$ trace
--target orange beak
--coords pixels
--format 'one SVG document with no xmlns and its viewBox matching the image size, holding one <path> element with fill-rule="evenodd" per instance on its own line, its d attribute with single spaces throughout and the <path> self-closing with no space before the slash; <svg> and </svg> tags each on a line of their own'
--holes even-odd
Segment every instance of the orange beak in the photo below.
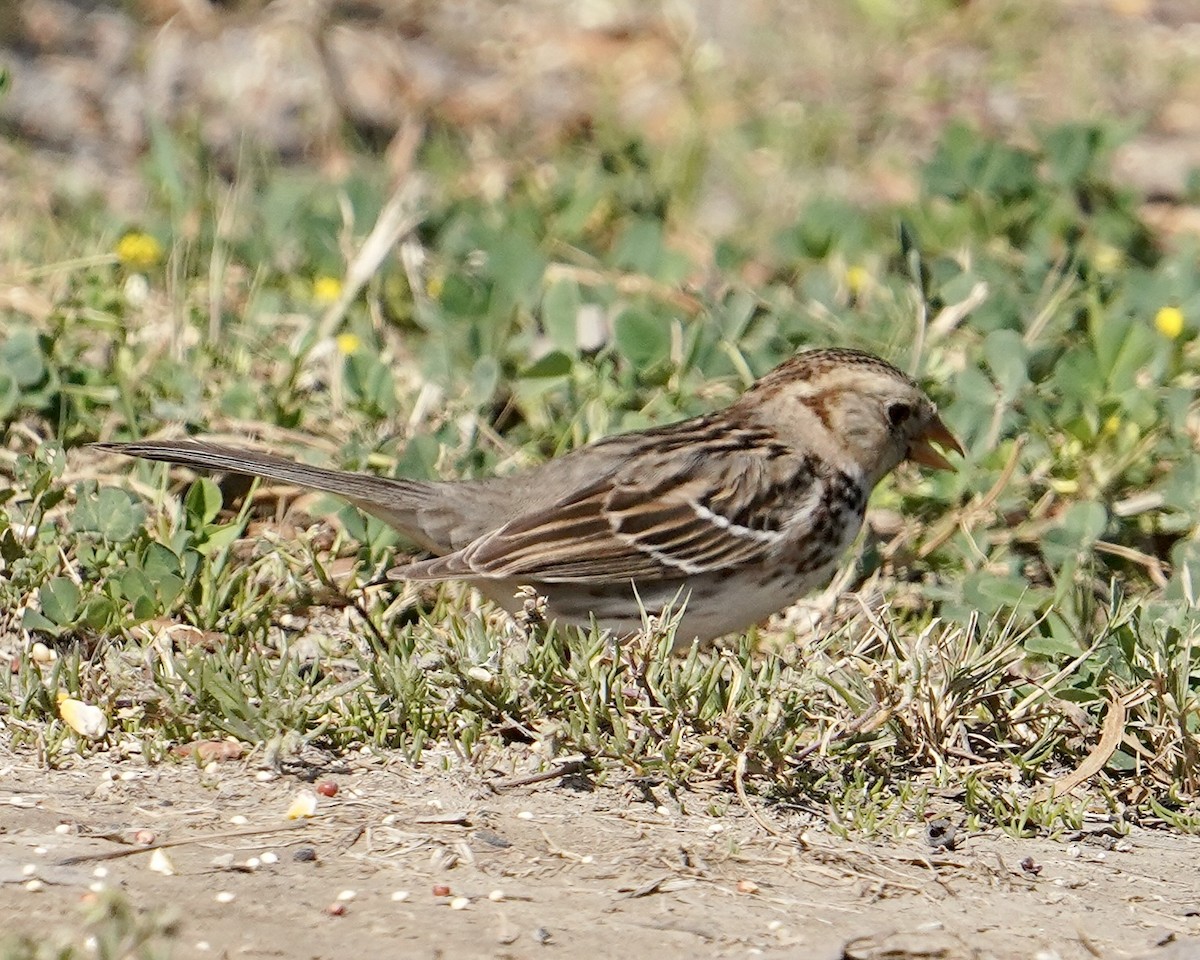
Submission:
<svg viewBox="0 0 1200 960">
<path fill-rule="evenodd" d="M 935 443 L 948 450 L 953 450 L 961 456 L 965 454 L 960 444 L 939 417 L 935 416 L 925 431 L 914 439 L 908 450 L 908 458 L 919 464 L 935 469 L 954 471 L 954 467 L 939 450 L 931 444 Z"/>
</svg>

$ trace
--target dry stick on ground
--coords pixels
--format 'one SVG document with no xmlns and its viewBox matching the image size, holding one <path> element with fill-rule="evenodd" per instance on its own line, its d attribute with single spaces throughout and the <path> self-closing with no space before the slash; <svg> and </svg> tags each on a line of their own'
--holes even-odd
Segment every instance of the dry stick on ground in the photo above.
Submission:
<svg viewBox="0 0 1200 960">
<path fill-rule="evenodd" d="M 72 866 L 86 863 L 111 860 L 178 846 L 277 833 L 295 830 L 308 824 L 303 820 L 296 820 L 288 823 L 272 827 L 227 831 L 171 840 L 104 853 L 79 855 L 65 858 L 57 862 L 56 866 Z"/>
</svg>

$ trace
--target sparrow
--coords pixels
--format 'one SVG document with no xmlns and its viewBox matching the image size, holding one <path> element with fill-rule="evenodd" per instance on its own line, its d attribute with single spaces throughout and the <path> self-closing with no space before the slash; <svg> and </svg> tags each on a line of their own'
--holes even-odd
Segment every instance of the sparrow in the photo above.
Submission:
<svg viewBox="0 0 1200 960">
<path fill-rule="evenodd" d="M 544 598 L 548 619 L 585 628 L 593 623 L 621 638 L 643 630 L 646 616 L 678 615 L 675 649 L 745 630 L 827 583 L 861 528 L 869 495 L 882 478 L 907 459 L 934 469 L 954 469 L 938 447 L 964 453 L 922 388 L 898 368 L 868 352 L 830 347 L 800 352 L 759 379 L 726 409 L 669 425 L 607 437 L 514 475 L 454 482 L 396 479 L 316 467 L 253 450 L 192 440 L 96 443 L 98 449 L 210 471 L 263 477 L 337 495 L 394 527 L 434 556 L 389 570 L 394 581 L 465 581 L 513 615 L 522 609 L 531 589 Z"/>
</svg>

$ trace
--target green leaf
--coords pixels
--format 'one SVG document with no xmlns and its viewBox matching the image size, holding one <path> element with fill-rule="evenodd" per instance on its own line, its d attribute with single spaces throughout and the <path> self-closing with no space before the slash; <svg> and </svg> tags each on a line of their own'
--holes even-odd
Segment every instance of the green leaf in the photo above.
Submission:
<svg viewBox="0 0 1200 960">
<path fill-rule="evenodd" d="M 630 361 L 637 366 L 649 366 L 666 359 L 669 354 L 671 341 L 670 322 L 635 309 L 628 309 L 618 316 L 614 325 L 615 338 L 618 349 Z"/>
<path fill-rule="evenodd" d="M 29 389 L 40 383 L 46 375 L 45 362 L 37 336 L 32 329 L 17 329 L 0 346 L 0 370 L 5 370 L 19 388 Z"/>
<path fill-rule="evenodd" d="M 520 373 L 520 377 L 527 379 L 560 377 L 569 375 L 574 365 L 574 359 L 562 351 L 554 350 L 544 355 Z"/>
<path fill-rule="evenodd" d="M 1027 351 L 1020 335 L 1013 330 L 997 330 L 987 335 L 983 345 L 984 356 L 1000 388 L 1005 399 L 1011 401 L 1029 384 Z"/>
<path fill-rule="evenodd" d="M 184 508 L 189 521 L 189 526 L 195 529 L 200 529 L 212 523 L 222 508 L 222 497 L 220 489 L 210 477 L 200 477 L 192 484 L 184 500 Z"/>
<path fill-rule="evenodd" d="M 542 323 L 548 337 L 555 348 L 568 356 L 575 356 L 578 352 L 577 326 L 582 300 L 578 284 L 572 280 L 557 280 L 549 286 L 542 299 Z"/>
<path fill-rule="evenodd" d="M 79 588 L 71 579 L 56 577 L 44 584 L 39 591 L 41 611 L 53 623 L 59 626 L 66 626 L 73 622 L 78 612 L 81 596 Z"/>
<path fill-rule="evenodd" d="M 144 510 L 126 492 L 115 488 L 102 488 L 93 496 L 81 497 L 72 516 L 72 531 L 97 533 L 112 542 L 125 542 L 132 538 L 144 522 Z"/>
</svg>

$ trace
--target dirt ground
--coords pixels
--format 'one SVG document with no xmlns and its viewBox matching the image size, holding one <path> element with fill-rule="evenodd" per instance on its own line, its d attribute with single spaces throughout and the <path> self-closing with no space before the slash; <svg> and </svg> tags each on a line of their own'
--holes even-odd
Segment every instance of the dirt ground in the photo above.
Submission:
<svg viewBox="0 0 1200 960">
<path fill-rule="evenodd" d="M 303 776 L 266 774 L 243 760 L 205 771 L 189 762 L 146 767 L 95 758 L 58 771 L 41 769 L 33 755 L 0 754 L 0 932 L 83 938 L 82 916 L 102 885 L 124 891 L 140 909 L 173 908 L 178 918 L 172 956 L 307 957 L 383 956 L 520 958 L 549 955 L 607 957 L 743 956 L 884 958 L 933 957 L 1055 958 L 1200 957 L 1200 847 L 1200 838 L 1144 830 L 1118 840 L 1099 831 L 1062 842 L 1012 839 L 997 832 L 960 836 L 954 851 L 932 851 L 921 829 L 908 841 L 856 844 L 810 830 L 806 848 L 756 800 L 756 812 L 781 835 L 771 835 L 736 800 L 722 818 L 705 814 L 712 795 L 665 796 L 616 777 L 597 785 L 565 778 L 495 790 L 475 773 L 361 757 L 320 774 L 341 788 L 308 819 L 288 821 L 284 815 L 298 792 L 309 787 Z M 139 842 L 163 842 L 173 875 L 155 872 Z M 137 853 L 108 860 L 63 861 L 132 850 Z"/>
</svg>

